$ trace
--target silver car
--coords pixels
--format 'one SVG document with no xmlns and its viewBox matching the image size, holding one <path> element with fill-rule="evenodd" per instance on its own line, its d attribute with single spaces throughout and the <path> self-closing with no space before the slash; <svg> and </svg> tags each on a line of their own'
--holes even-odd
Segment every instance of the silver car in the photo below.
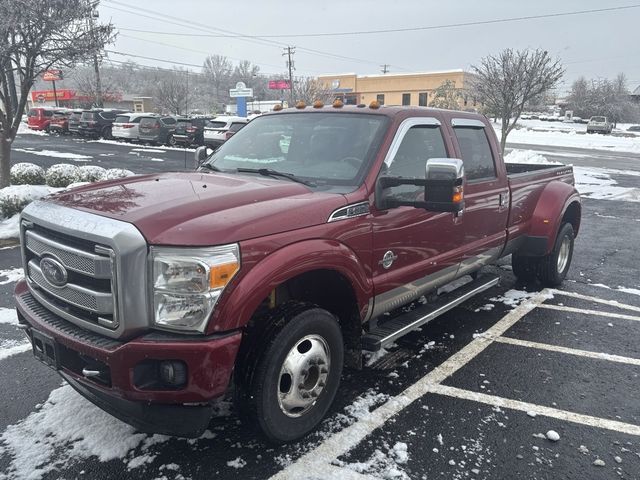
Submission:
<svg viewBox="0 0 640 480">
<path fill-rule="evenodd" d="M 610 134 L 613 128 L 613 124 L 608 121 L 607 117 L 603 116 L 592 116 L 589 121 L 587 125 L 587 133 L 597 133 Z"/>
<path fill-rule="evenodd" d="M 215 148 L 223 144 L 231 136 L 247 124 L 249 120 L 245 117 L 227 116 L 220 116 L 206 122 L 204 128 L 204 144 Z"/>
<path fill-rule="evenodd" d="M 117 116 L 112 126 L 112 136 L 117 139 L 122 139 L 130 141 L 134 140 L 138 140 L 139 134 L 139 124 L 142 117 L 149 116 L 149 114 L 142 113 L 125 113 Z"/>
</svg>

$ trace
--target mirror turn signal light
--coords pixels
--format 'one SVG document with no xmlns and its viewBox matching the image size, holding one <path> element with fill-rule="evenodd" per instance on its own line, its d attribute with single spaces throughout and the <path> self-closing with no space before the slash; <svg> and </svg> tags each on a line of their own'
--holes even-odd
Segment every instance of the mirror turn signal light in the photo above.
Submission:
<svg viewBox="0 0 640 480">
<path fill-rule="evenodd" d="M 463 191 L 463 187 L 462 186 L 458 186 L 454 188 L 452 199 L 453 204 L 454 203 L 461 203 L 464 197 Z"/>
</svg>

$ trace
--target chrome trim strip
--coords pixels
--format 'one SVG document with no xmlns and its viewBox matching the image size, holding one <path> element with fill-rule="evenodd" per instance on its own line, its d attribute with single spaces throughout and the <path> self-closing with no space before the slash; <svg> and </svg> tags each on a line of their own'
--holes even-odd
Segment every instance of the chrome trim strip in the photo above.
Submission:
<svg viewBox="0 0 640 480">
<path fill-rule="evenodd" d="M 481 121 L 476 119 L 458 118 L 452 118 L 451 123 L 452 127 L 463 127 L 480 128 L 484 128 L 487 126 Z"/>
<path fill-rule="evenodd" d="M 34 231 L 26 230 L 25 235 L 25 244 L 27 248 L 40 257 L 43 253 L 52 253 L 67 269 L 88 275 L 95 278 L 106 279 L 111 278 L 111 267 L 109 259 L 63 244 L 42 236 Z M 65 261 L 64 255 L 57 255 L 57 251 L 48 252 L 33 245 L 33 241 L 39 242 L 55 250 L 62 251 L 69 254 L 84 258 L 94 263 L 93 272 L 77 268 Z"/>
<path fill-rule="evenodd" d="M 367 216 L 370 212 L 369 203 L 368 201 L 364 201 L 345 206 L 335 210 L 332 212 L 327 221 L 328 223 L 336 221 L 359 217 L 360 216 Z"/>
<path fill-rule="evenodd" d="M 415 329 L 434 319 L 459 305 L 474 296 L 498 284 L 500 277 L 495 277 L 482 284 L 479 285 L 463 295 L 456 297 L 450 302 L 434 310 L 396 331 L 382 338 L 379 342 L 382 348 L 387 344 L 394 341 L 410 331 Z"/>
<path fill-rule="evenodd" d="M 22 218 L 27 221 L 66 235 L 109 247 L 114 251 L 113 261 L 115 267 L 112 285 L 117 303 L 114 314 L 121 320 L 115 329 L 98 324 L 61 313 L 59 308 L 53 309 L 47 301 L 47 307 L 55 313 L 80 326 L 111 338 L 118 338 L 151 327 L 151 318 L 147 303 L 147 244 L 145 238 L 135 226 L 129 223 L 67 207 L 48 201 L 34 201 L 23 210 Z M 36 294 L 36 289 L 30 286 L 32 292 L 41 302 L 42 296 Z M 26 234 L 23 224 L 21 235 L 23 241 Z"/>
<path fill-rule="evenodd" d="M 458 270 L 459 264 L 455 264 L 451 266 L 430 275 L 425 276 L 410 283 L 393 289 L 376 296 L 374 300 L 374 309 L 371 318 L 375 318 L 383 314 L 405 305 L 419 298 L 426 293 L 448 283 L 454 279 Z"/>
</svg>

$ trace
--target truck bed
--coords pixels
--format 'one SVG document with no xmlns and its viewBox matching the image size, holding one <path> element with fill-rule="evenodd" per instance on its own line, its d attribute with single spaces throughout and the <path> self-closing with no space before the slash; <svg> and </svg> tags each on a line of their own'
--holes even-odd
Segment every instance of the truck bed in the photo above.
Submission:
<svg viewBox="0 0 640 480">
<path fill-rule="evenodd" d="M 517 231 L 522 232 L 527 230 L 529 220 L 533 217 L 533 212 L 544 189 L 551 181 L 560 181 L 574 185 L 573 167 L 559 164 L 527 164 L 505 163 L 511 196 L 511 208 L 507 227 L 518 226 Z"/>
</svg>

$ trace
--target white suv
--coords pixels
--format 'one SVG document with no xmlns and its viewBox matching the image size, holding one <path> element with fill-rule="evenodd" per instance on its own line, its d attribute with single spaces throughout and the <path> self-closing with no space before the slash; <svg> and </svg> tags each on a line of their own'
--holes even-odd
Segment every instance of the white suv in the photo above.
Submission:
<svg viewBox="0 0 640 480">
<path fill-rule="evenodd" d="M 226 116 L 220 116 L 206 122 L 204 128 L 204 142 L 206 146 L 217 147 L 223 144 L 227 139 L 246 125 L 249 121 L 246 117 Z"/>
<path fill-rule="evenodd" d="M 610 134 L 613 129 L 613 124 L 608 121 L 607 117 L 601 116 L 592 116 L 589 121 L 587 125 L 587 133 L 597 133 Z"/>
<path fill-rule="evenodd" d="M 140 120 L 144 117 L 148 117 L 149 113 L 126 113 L 124 114 L 117 115 L 112 126 L 112 136 L 117 139 L 132 140 L 138 140 L 139 136 L 139 126 Z"/>
</svg>

